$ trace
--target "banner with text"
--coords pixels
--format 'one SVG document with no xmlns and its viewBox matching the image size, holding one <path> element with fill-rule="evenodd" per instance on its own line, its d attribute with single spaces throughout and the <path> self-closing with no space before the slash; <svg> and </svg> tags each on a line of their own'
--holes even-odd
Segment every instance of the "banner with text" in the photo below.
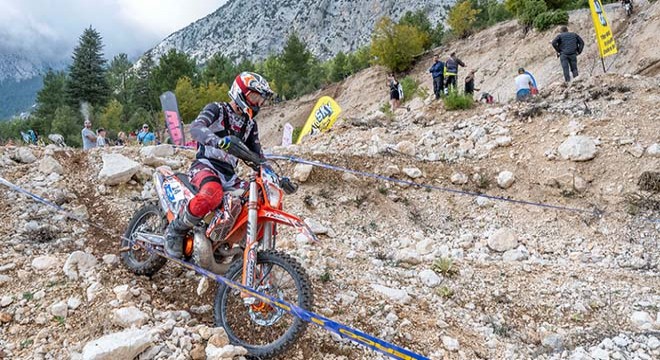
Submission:
<svg viewBox="0 0 660 360">
<path fill-rule="evenodd" d="M 613 36 L 610 25 L 607 19 L 601 0 L 590 0 L 589 3 L 596 34 L 597 42 L 599 50 L 600 56 L 602 58 L 615 54 L 618 52 Z"/>
</svg>

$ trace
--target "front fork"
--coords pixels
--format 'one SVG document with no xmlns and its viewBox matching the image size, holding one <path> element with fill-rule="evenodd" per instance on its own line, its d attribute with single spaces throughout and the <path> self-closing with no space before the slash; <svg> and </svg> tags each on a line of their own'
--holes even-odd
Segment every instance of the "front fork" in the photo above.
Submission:
<svg viewBox="0 0 660 360">
<path fill-rule="evenodd" d="M 260 278 L 260 284 L 267 280 L 262 278 L 269 276 L 269 269 L 265 271 L 257 272 L 257 254 L 259 244 L 257 240 L 258 226 L 258 185 L 252 176 L 250 180 L 248 206 L 248 214 L 247 229 L 246 244 L 243 263 L 242 282 L 244 286 L 254 289 L 257 276 Z M 273 249 L 275 240 L 274 228 L 274 224 L 268 222 L 264 224 L 262 246 L 265 249 Z M 241 295 L 246 305 L 254 305 L 257 299 L 242 292 Z"/>
</svg>

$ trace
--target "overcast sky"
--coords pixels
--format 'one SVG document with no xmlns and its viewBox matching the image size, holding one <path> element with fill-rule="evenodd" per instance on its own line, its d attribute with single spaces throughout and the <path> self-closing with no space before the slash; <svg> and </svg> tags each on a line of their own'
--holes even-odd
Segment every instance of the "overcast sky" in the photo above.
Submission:
<svg viewBox="0 0 660 360">
<path fill-rule="evenodd" d="M 132 58 L 143 53 L 171 33 L 205 16 L 219 8 L 226 0 L 0 0 L 0 52 L 9 49 L 41 54 L 44 58 L 61 57 L 70 58 L 72 51 L 84 29 L 90 25 L 98 31 L 103 39 L 105 57 L 110 59 L 118 53 L 125 52 Z"/>
</svg>

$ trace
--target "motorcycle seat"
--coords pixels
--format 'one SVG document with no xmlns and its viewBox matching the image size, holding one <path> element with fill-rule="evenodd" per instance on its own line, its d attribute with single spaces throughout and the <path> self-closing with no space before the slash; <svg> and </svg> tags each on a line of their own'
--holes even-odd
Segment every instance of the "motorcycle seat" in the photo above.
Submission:
<svg viewBox="0 0 660 360">
<path fill-rule="evenodd" d="M 186 174 L 182 173 L 175 173 L 174 176 L 187 188 L 195 195 L 198 193 L 198 189 L 193 185 L 190 182 L 189 178 Z"/>
<path fill-rule="evenodd" d="M 187 174 L 181 173 L 175 173 L 174 176 L 187 188 L 195 195 L 200 191 L 191 183 L 189 178 Z M 232 186 L 223 186 L 223 191 L 233 196 L 237 197 L 241 196 L 248 190 L 239 186 L 236 187 Z"/>
</svg>

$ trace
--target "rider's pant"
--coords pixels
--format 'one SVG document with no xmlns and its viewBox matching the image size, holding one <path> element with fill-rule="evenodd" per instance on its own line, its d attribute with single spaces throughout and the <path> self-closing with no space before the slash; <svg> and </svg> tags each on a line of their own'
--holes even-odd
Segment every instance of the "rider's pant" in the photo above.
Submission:
<svg viewBox="0 0 660 360">
<path fill-rule="evenodd" d="M 190 183 L 200 190 L 198 192 L 189 203 L 188 208 L 190 214 L 196 217 L 202 217 L 211 211 L 215 209 L 221 204 L 223 197 L 223 188 L 221 179 L 216 173 L 209 168 L 204 167 L 200 167 L 193 175 Z"/>
</svg>

